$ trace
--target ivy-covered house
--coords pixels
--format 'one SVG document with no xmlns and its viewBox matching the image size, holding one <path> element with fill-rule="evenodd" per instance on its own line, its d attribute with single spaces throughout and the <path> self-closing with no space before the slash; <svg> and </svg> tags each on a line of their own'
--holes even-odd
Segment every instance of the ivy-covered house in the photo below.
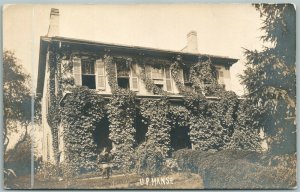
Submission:
<svg viewBox="0 0 300 192">
<path fill-rule="evenodd" d="M 42 99 L 43 160 L 53 162 L 72 162 L 75 158 L 79 162 L 91 162 L 95 160 L 98 153 L 105 148 L 114 154 L 115 162 L 127 162 L 136 149 L 142 144 L 151 140 L 161 149 L 163 154 L 167 156 L 172 151 L 183 148 L 196 148 L 200 146 L 201 134 L 207 134 L 197 130 L 195 122 L 201 122 L 198 117 L 204 117 L 199 114 L 203 101 L 219 101 L 222 96 L 215 94 L 217 90 L 230 90 L 230 68 L 238 59 L 198 53 L 197 40 L 197 33 L 193 31 L 187 34 L 187 46 L 179 51 L 164 50 L 145 47 L 120 45 L 63 37 L 59 36 L 59 12 L 56 8 L 51 10 L 49 31 L 47 35 L 40 38 L 39 66 L 38 72 L 37 93 Z M 85 169 L 91 168 L 92 164 L 85 163 Z M 213 142 L 212 146 L 218 147 Z M 204 123 L 216 123 L 212 121 Z"/>
</svg>

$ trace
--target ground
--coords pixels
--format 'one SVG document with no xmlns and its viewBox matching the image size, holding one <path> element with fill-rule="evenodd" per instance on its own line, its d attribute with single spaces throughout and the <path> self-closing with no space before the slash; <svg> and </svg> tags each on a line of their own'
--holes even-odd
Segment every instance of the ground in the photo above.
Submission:
<svg viewBox="0 0 300 192">
<path fill-rule="evenodd" d="M 58 181 L 58 179 L 54 180 L 46 180 L 41 177 L 35 177 L 34 184 L 34 189 L 123 189 L 184 189 L 203 189 L 203 184 L 202 179 L 199 175 L 185 172 L 177 173 L 162 176 L 160 177 L 164 178 L 168 177 L 174 179 L 173 184 L 159 184 L 151 183 L 151 178 L 148 185 L 141 185 L 140 179 L 146 179 L 146 177 L 139 176 L 135 174 L 125 175 L 113 175 L 111 178 L 107 179 L 101 177 L 81 178 L 77 179 L 67 180 Z M 19 189 L 30 188 L 30 175 L 16 178 L 15 180 L 10 182 L 15 184 L 14 188 Z"/>
</svg>

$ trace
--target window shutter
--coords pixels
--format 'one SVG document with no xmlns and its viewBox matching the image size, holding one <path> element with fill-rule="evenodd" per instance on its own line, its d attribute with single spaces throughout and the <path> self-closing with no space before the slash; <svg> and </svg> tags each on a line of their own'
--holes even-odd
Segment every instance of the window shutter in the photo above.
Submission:
<svg viewBox="0 0 300 192">
<path fill-rule="evenodd" d="M 170 68 L 166 67 L 165 70 L 166 84 L 166 91 L 171 92 L 172 90 L 172 84 L 171 79 Z"/>
<path fill-rule="evenodd" d="M 138 70 L 138 67 L 135 63 L 133 66 L 132 64 L 131 77 L 131 89 L 134 91 L 138 91 L 139 86 L 138 85 L 138 78 L 137 74 Z"/>
<path fill-rule="evenodd" d="M 75 85 L 82 85 L 81 67 L 81 59 L 79 58 L 73 58 L 73 73 Z"/>
<path fill-rule="evenodd" d="M 218 80 L 219 84 L 224 84 L 224 76 L 223 71 L 218 71 L 218 77 L 219 75 Z"/>
<path fill-rule="evenodd" d="M 97 89 L 105 89 L 106 85 L 105 87 L 106 83 L 105 68 L 104 62 L 100 59 L 101 60 L 96 60 L 97 76 Z"/>
<path fill-rule="evenodd" d="M 183 71 L 181 68 L 178 72 L 178 80 L 182 83 L 184 83 L 184 78 Z"/>
<path fill-rule="evenodd" d="M 145 67 L 145 71 L 146 77 L 151 79 L 151 67 L 147 65 Z"/>
</svg>

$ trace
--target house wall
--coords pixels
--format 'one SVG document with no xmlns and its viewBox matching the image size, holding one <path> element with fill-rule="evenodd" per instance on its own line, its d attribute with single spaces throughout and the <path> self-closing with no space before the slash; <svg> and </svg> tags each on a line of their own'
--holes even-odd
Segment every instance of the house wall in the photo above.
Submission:
<svg viewBox="0 0 300 192">
<path fill-rule="evenodd" d="M 48 123 L 47 119 L 47 115 L 49 106 L 49 91 L 48 93 L 49 87 L 49 66 L 48 62 L 49 58 L 49 54 L 47 54 L 46 70 L 45 75 L 44 87 L 43 92 L 43 96 L 41 101 L 42 117 L 42 127 L 43 131 L 42 148 L 42 155 L 43 161 L 48 162 L 54 163 L 55 162 L 54 155 L 53 147 L 52 143 L 53 139 L 52 135 L 51 128 Z"/>
</svg>

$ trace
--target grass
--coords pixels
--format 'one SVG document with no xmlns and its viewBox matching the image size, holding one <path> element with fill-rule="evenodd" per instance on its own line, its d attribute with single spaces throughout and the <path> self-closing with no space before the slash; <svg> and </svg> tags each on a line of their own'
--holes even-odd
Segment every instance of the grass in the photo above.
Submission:
<svg viewBox="0 0 300 192">
<path fill-rule="evenodd" d="M 176 173 L 165 175 L 160 177 L 173 177 L 173 184 L 159 185 L 150 184 L 148 185 L 140 185 L 140 179 L 144 177 L 135 174 L 125 175 L 114 175 L 111 178 L 107 179 L 100 177 L 74 179 L 58 181 L 58 179 L 54 180 L 47 180 L 40 177 L 35 177 L 33 189 L 199 189 L 203 188 L 203 184 L 202 179 L 199 175 L 185 172 L 186 173 Z M 25 189 L 31 188 L 30 183 L 30 175 L 17 178 L 10 182 L 14 183 L 13 189 Z"/>
</svg>

